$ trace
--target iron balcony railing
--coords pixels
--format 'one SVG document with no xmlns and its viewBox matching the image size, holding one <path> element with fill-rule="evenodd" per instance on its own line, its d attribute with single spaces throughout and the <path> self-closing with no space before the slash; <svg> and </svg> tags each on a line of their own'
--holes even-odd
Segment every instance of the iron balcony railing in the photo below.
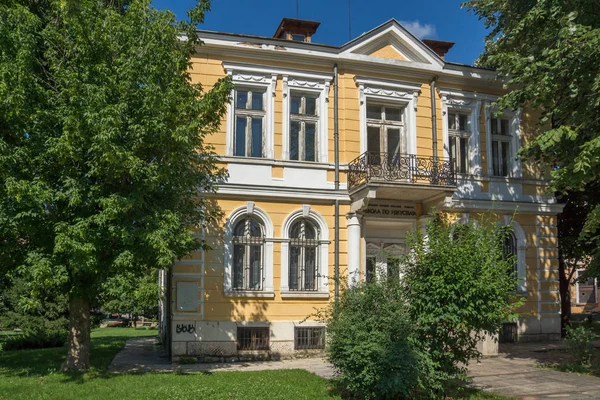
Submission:
<svg viewBox="0 0 600 400">
<path fill-rule="evenodd" d="M 423 157 L 411 154 L 399 154 L 372 152 L 366 152 L 349 163 L 348 180 L 348 188 L 351 189 L 374 180 L 403 183 L 436 185 L 443 186 L 456 186 L 454 166 L 450 160 L 439 157 Z"/>
</svg>

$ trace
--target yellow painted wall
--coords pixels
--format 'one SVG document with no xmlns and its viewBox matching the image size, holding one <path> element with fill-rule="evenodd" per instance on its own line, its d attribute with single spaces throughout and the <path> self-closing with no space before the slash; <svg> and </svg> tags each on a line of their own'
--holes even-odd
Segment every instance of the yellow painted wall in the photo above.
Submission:
<svg viewBox="0 0 600 400">
<path fill-rule="evenodd" d="M 401 55 L 392 45 L 386 45 L 376 50 L 370 54 L 372 56 L 384 58 L 393 59 L 404 61 L 406 61 L 406 58 Z"/>
</svg>

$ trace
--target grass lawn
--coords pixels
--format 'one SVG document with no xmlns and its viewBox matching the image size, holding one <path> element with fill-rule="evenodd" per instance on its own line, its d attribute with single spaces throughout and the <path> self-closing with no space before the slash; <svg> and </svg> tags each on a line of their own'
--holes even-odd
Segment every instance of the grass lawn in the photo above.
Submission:
<svg viewBox="0 0 600 400">
<path fill-rule="evenodd" d="M 156 336 L 156 330 L 135 330 L 128 328 L 104 328 L 92 331 L 92 369 L 86 374 L 66 374 L 57 372 L 66 355 L 66 348 L 57 348 L 0 352 L 0 399 L 166 399 L 263 399 L 268 392 L 268 399 L 338 399 L 341 398 L 330 390 L 334 386 L 328 381 L 303 370 L 284 370 L 276 371 L 176 374 L 172 373 L 110 374 L 106 372 L 113 357 L 124 345 L 127 338 L 135 336 Z M 458 399 L 487 400 L 503 400 L 507 397 L 469 390 L 454 394 L 451 398 Z"/>
</svg>

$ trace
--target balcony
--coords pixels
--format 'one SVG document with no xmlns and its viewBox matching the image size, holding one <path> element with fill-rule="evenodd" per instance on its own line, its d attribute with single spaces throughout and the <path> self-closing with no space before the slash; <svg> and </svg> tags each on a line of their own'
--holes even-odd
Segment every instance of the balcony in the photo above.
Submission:
<svg viewBox="0 0 600 400">
<path fill-rule="evenodd" d="M 348 187 L 350 195 L 354 197 L 365 191 L 372 192 L 369 197 L 416 201 L 423 201 L 442 196 L 451 195 L 456 187 L 456 179 L 453 164 L 450 160 L 439 157 L 423 157 L 411 154 L 399 154 L 372 152 L 366 152 L 348 164 Z"/>
</svg>

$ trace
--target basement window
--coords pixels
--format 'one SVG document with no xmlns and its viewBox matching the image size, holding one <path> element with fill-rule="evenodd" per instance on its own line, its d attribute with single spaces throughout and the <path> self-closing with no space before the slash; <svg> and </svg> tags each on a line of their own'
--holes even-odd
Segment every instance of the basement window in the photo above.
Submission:
<svg viewBox="0 0 600 400">
<path fill-rule="evenodd" d="M 323 349 L 325 341 L 325 327 L 295 327 L 295 350 L 318 349 Z"/>
<path fill-rule="evenodd" d="M 237 327 L 237 346 L 238 350 L 269 350 L 269 335 L 270 337 L 269 327 Z"/>
</svg>

